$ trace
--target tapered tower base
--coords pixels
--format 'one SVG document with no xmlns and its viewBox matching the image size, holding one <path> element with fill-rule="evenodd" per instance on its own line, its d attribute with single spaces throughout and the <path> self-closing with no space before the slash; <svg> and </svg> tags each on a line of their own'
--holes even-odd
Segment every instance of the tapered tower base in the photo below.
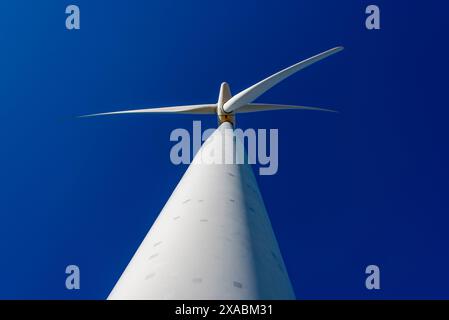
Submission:
<svg viewBox="0 0 449 320">
<path fill-rule="evenodd" d="M 152 227 L 107 299 L 295 299 L 285 266 L 251 167 L 247 164 L 210 164 L 210 160 L 220 160 L 220 150 L 234 149 L 236 143 L 233 135 L 231 123 L 224 122 L 206 142 L 197 154 Z"/>
</svg>

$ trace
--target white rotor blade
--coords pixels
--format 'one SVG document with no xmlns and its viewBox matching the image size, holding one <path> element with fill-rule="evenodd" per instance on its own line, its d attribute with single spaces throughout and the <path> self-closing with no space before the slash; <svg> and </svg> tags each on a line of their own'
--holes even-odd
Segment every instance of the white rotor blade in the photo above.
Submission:
<svg viewBox="0 0 449 320">
<path fill-rule="evenodd" d="M 329 109 L 316 107 L 300 106 L 289 105 L 269 104 L 248 104 L 243 106 L 236 111 L 236 113 L 246 113 L 263 111 L 282 110 L 291 110 L 289 109 L 304 110 L 321 111 L 337 113 L 339 112 L 334 110 Z"/>
<path fill-rule="evenodd" d="M 176 106 L 154 108 L 131 110 L 118 111 L 94 114 L 81 116 L 82 117 L 90 117 L 108 115 L 124 114 L 145 113 L 171 113 L 194 114 L 216 114 L 216 110 L 217 106 L 216 104 L 202 104 L 198 105 Z"/>
<path fill-rule="evenodd" d="M 343 50 L 343 47 L 336 47 L 302 61 L 276 73 L 267 78 L 244 90 L 234 96 L 224 104 L 223 108 L 225 112 L 232 112 L 252 102 L 268 90 L 283 80 L 295 73 L 309 66 L 314 63 L 326 58 L 331 55 Z"/>
</svg>

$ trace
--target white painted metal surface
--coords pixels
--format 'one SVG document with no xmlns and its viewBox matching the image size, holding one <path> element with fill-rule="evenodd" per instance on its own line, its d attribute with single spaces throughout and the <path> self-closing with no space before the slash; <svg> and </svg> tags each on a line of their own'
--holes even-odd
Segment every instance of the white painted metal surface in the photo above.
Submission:
<svg viewBox="0 0 449 320">
<path fill-rule="evenodd" d="M 199 151 L 152 227 L 107 299 L 295 299 L 284 263 L 251 167 L 246 164 L 212 164 L 200 163 L 202 158 L 207 155 L 216 162 L 220 154 L 216 152 L 211 156 L 212 150 L 229 150 L 234 147 L 232 126 L 227 121 L 220 126 Z"/>
</svg>

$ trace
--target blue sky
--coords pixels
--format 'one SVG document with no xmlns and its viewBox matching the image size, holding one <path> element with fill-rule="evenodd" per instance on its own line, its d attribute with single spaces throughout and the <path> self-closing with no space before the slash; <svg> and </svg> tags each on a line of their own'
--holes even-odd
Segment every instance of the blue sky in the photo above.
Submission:
<svg viewBox="0 0 449 320">
<path fill-rule="evenodd" d="M 328 107 L 340 110 L 339 114 L 288 111 L 242 115 L 237 118 L 239 128 L 279 128 L 279 173 L 257 178 L 297 296 L 301 298 L 371 299 L 386 298 L 449 298 L 448 226 L 449 222 L 449 178 L 447 76 L 449 69 L 447 35 L 447 4 L 403 1 L 193 1 L 18 1 L 1 3 L 0 138 L 2 149 L 0 161 L 0 299 L 105 299 L 187 167 L 171 165 L 169 133 L 176 128 L 191 128 L 193 120 L 203 120 L 203 128 L 216 126 L 215 117 L 153 115 L 79 119 L 78 115 L 114 110 L 157 106 L 216 102 L 220 82 L 227 81 L 235 93 L 286 66 L 337 45 L 344 45 L 346 50 L 297 74 L 262 96 L 258 101 Z M 378 4 L 381 10 L 381 31 L 369 31 L 364 28 L 365 9 L 368 4 Z M 81 8 L 81 31 L 65 30 L 65 7 L 73 2 Z M 377 264 L 381 271 L 381 291 L 367 291 L 364 286 L 366 265 Z M 81 291 L 65 290 L 65 267 L 71 263 L 81 267 Z"/>
</svg>

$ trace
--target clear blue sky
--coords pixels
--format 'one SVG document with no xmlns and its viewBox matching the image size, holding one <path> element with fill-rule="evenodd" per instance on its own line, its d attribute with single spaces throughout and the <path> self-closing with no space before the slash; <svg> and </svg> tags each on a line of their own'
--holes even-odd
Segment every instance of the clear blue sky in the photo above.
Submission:
<svg viewBox="0 0 449 320">
<path fill-rule="evenodd" d="M 162 115 L 80 119 L 76 115 L 130 108 L 216 102 L 220 82 L 227 81 L 235 93 L 283 67 L 339 44 L 347 50 L 295 75 L 263 96 L 259 101 L 329 107 L 339 110 L 339 114 L 285 111 L 238 116 L 239 127 L 279 128 L 279 174 L 257 178 L 298 298 L 449 298 L 448 227 L 449 223 L 448 76 L 448 4 L 419 1 L 282 1 L 28 1 L 4 1 L 0 5 L 1 68 L 0 79 L 0 218 L 0 298 L 105 299 L 187 167 L 169 163 L 170 131 L 179 127 L 189 128 L 198 117 Z M 367 31 L 364 26 L 365 6 L 374 3 L 381 7 L 381 31 Z M 365 267 L 373 263 L 381 268 L 381 290 L 375 292 L 364 289 Z M 81 291 L 65 290 L 65 267 L 71 263 L 81 266 Z M 72 2 L 81 8 L 81 31 L 65 30 L 65 7 Z M 204 126 L 215 126 L 215 118 L 202 118 Z"/>
</svg>

